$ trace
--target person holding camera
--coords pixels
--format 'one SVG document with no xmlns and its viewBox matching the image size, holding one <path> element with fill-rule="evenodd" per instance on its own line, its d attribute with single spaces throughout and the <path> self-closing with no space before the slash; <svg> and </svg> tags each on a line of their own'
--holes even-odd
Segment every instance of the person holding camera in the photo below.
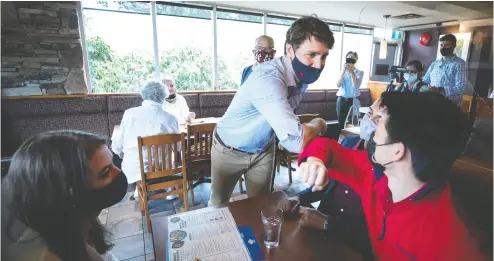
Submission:
<svg viewBox="0 0 494 261">
<path fill-rule="evenodd" d="M 406 92 L 428 92 L 429 90 L 427 84 L 423 83 L 421 78 L 423 74 L 423 66 L 421 62 L 417 60 L 413 60 L 408 62 L 405 66 L 407 71 L 404 75 L 404 81 L 400 85 L 396 87 L 393 91 Z"/>
<path fill-rule="evenodd" d="M 343 70 L 337 82 L 339 89 L 337 93 L 338 98 L 337 101 L 337 109 L 338 125 L 339 129 L 343 129 L 347 115 L 351 106 L 355 104 L 358 108 L 360 105 L 359 97 L 360 95 L 360 85 L 361 85 L 364 73 L 363 71 L 357 69 L 355 66 L 358 60 L 358 54 L 355 52 L 349 51 L 346 56 L 346 62 Z"/>
</svg>

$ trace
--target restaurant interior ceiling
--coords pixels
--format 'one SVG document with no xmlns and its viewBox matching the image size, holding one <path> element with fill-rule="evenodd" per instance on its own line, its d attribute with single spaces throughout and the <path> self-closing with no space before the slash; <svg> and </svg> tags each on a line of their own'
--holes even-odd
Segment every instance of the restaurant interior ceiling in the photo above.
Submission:
<svg viewBox="0 0 494 261">
<path fill-rule="evenodd" d="M 493 1 L 401 1 L 397 2 L 391 1 L 209 1 L 196 3 L 205 3 L 214 4 L 224 7 L 230 7 L 248 11 L 263 11 L 295 15 L 310 15 L 316 13 L 318 17 L 332 21 L 342 22 L 355 25 L 359 24 L 359 14 L 361 26 L 384 27 L 385 20 L 382 15 L 392 15 L 388 22 L 388 26 L 393 28 L 400 29 L 400 27 L 406 27 L 425 24 L 452 21 L 458 24 L 459 22 L 483 19 L 488 19 L 493 17 Z M 397 17 L 404 16 L 400 19 Z"/>
</svg>

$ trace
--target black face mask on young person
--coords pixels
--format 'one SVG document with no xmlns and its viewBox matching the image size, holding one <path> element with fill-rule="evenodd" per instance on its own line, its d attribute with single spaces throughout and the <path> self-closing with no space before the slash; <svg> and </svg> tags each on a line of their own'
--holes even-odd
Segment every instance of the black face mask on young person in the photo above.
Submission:
<svg viewBox="0 0 494 261">
<path fill-rule="evenodd" d="M 127 179 L 124 173 L 120 172 L 114 180 L 107 186 L 103 188 L 87 190 L 79 194 L 76 198 L 76 206 L 83 208 L 87 210 L 98 212 L 104 209 L 114 205 L 121 201 L 125 195 L 127 191 Z"/>
<path fill-rule="evenodd" d="M 366 149 L 369 160 L 372 162 L 373 166 L 376 171 L 382 172 L 384 171 L 386 166 L 394 162 L 395 161 L 391 161 L 384 164 L 379 164 L 381 163 L 376 162 L 375 155 L 376 147 L 394 144 L 395 142 L 386 143 L 382 144 L 376 144 L 374 140 L 374 132 L 367 144 L 367 149 Z"/>
<path fill-rule="evenodd" d="M 454 49 L 453 47 L 448 47 L 450 48 L 441 48 L 440 51 L 441 55 L 444 56 L 448 57 L 453 55 Z"/>
</svg>

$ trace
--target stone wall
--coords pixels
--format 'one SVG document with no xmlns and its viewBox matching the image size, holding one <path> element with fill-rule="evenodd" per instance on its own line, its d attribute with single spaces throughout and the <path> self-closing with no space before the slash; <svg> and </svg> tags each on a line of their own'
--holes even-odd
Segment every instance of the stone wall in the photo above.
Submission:
<svg viewBox="0 0 494 261">
<path fill-rule="evenodd" d="M 83 60 L 78 21 L 76 2 L 43 2 L 21 2 L 1 1 L 1 81 L 2 95 L 6 96 L 29 95 L 45 95 L 83 93 L 88 92 L 83 69 Z"/>
</svg>

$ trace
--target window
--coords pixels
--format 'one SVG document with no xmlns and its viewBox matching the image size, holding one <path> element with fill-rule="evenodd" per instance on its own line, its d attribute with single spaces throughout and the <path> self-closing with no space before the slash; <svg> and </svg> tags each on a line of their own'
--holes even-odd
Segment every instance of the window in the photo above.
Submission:
<svg viewBox="0 0 494 261">
<path fill-rule="evenodd" d="M 325 66 L 318 80 L 309 86 L 309 89 L 337 89 L 336 83 L 337 79 L 341 74 L 340 66 L 341 48 L 341 37 L 342 35 L 341 30 L 341 26 L 333 25 L 329 25 L 334 37 L 335 41 L 333 48 L 329 50 L 328 57 L 327 55 Z"/>
<path fill-rule="evenodd" d="M 154 79 L 155 71 L 154 60 L 158 59 L 160 76 L 170 76 L 175 78 L 177 87 L 180 91 L 195 90 L 238 90 L 243 69 L 254 63 L 252 51 L 255 43 L 255 39 L 264 33 L 263 14 L 218 7 L 216 13 L 216 39 L 213 39 L 213 7 L 209 4 L 177 2 L 156 2 L 156 25 L 158 49 L 155 56 L 153 33 L 153 22 L 150 8 L 153 2 L 137 1 L 106 1 L 84 0 L 82 11 L 91 81 L 93 93 L 106 93 L 137 92 L 146 81 Z M 336 82 L 341 72 L 342 62 L 347 51 L 356 51 L 359 55 L 358 68 L 364 71 L 363 87 L 367 86 L 370 72 L 373 34 L 383 34 L 384 30 L 355 27 L 329 23 L 328 25 L 334 34 L 335 43 L 327 58 L 325 67 L 319 79 L 308 87 L 312 89 L 336 89 Z M 278 57 L 284 56 L 286 33 L 290 26 L 298 18 L 280 15 L 266 15 L 266 33 L 273 38 Z M 213 58 L 218 72 L 215 84 L 213 82 Z M 400 39 L 403 32 L 393 32 L 393 39 Z M 217 44 L 217 57 L 213 57 L 213 47 L 215 40 Z"/>
<path fill-rule="evenodd" d="M 372 54 L 373 34 L 372 30 L 368 29 L 362 29 L 350 27 L 345 27 L 345 32 L 343 42 L 342 63 L 342 67 L 345 62 L 346 54 L 350 51 L 357 52 L 358 56 L 358 61 L 355 67 L 364 72 L 364 77 L 362 81 L 361 88 L 367 88 L 367 84 L 370 74 L 370 70 L 372 58 Z"/>
<path fill-rule="evenodd" d="M 179 91 L 194 90 L 212 90 L 212 44 L 213 46 L 212 22 L 211 18 L 212 12 L 210 7 L 198 8 L 165 4 L 156 4 L 157 22 L 158 51 L 160 67 L 160 77 L 171 76 L 175 79 L 176 86 Z"/>
<path fill-rule="evenodd" d="M 92 81 L 92 93 L 136 92 L 147 79 L 149 74 L 153 71 L 153 46 L 151 17 L 149 13 L 149 3 L 134 2 L 99 1 L 95 2 L 83 2 L 83 17 L 89 61 L 89 68 Z"/>
<path fill-rule="evenodd" d="M 238 89 L 240 82 L 243 69 L 248 66 L 253 64 L 254 60 L 252 52 L 256 38 L 263 34 L 262 14 L 239 12 L 233 12 L 223 9 L 217 9 L 217 37 L 218 69 L 218 80 L 216 90 L 227 90 Z"/>
<path fill-rule="evenodd" d="M 273 38 L 276 51 L 276 57 L 284 56 L 285 47 L 286 33 L 291 25 L 295 20 L 294 18 L 288 18 L 273 16 L 268 15 L 266 20 L 267 26 L 267 35 Z"/>
</svg>

